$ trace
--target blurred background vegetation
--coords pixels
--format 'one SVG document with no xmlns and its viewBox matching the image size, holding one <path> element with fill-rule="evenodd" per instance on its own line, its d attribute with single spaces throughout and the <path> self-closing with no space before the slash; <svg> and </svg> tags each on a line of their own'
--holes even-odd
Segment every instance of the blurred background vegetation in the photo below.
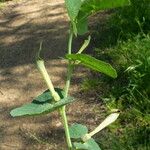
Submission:
<svg viewBox="0 0 150 150">
<path fill-rule="evenodd" d="M 150 0 L 131 0 L 131 5 L 123 8 L 112 10 L 112 14 L 107 21 L 106 30 L 102 31 L 98 23 L 95 31 L 92 35 L 93 39 L 92 43 L 93 43 L 95 48 L 94 53 L 95 57 L 108 62 L 112 64 L 116 69 L 118 73 L 118 78 L 114 80 L 106 76 L 99 75 L 94 72 L 83 81 L 82 86 L 82 91 L 90 93 L 89 91 L 95 94 L 103 103 L 106 107 L 108 112 L 114 109 L 119 109 L 121 113 L 120 117 L 116 123 L 111 126 L 107 131 L 102 132 L 102 135 L 96 137 L 102 149 L 109 150 L 150 150 Z M 1 3 L 8 0 L 0 0 Z"/>
<path fill-rule="evenodd" d="M 112 64 L 116 69 L 118 73 L 118 78 L 115 80 L 105 76 L 96 74 L 95 72 L 91 72 L 93 74 L 85 79 L 82 85 L 82 90 L 86 92 L 92 91 L 92 92 L 96 93 L 97 97 L 102 101 L 107 108 L 108 112 L 114 109 L 119 109 L 121 113 L 119 120 L 107 130 L 103 136 L 97 137 L 97 139 L 103 149 L 112 150 L 150 150 L 150 0 L 131 0 L 131 5 L 126 7 L 113 10 L 111 15 L 107 21 L 107 28 L 101 33 L 101 26 L 97 23 L 97 31 L 93 33 L 94 41 L 93 41 L 95 48 L 94 55 L 98 58 L 106 61 Z"/>
</svg>

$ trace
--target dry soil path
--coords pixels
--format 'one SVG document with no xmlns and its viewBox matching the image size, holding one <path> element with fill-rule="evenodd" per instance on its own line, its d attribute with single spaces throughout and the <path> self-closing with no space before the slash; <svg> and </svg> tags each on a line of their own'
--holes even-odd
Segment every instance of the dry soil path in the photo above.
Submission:
<svg viewBox="0 0 150 150">
<path fill-rule="evenodd" d="M 9 2 L 5 8 L 0 10 L 0 150 L 66 150 L 63 128 L 59 121 L 59 115 L 56 113 L 49 114 L 41 117 L 19 118 L 12 118 L 9 114 L 11 109 L 24 103 L 31 101 L 33 97 L 34 97 L 42 91 L 46 89 L 46 87 L 36 68 L 34 63 L 36 51 L 38 50 L 40 41 L 43 40 L 43 56 L 46 60 L 46 64 L 52 79 L 55 86 L 63 87 L 65 78 L 66 68 L 65 70 L 66 65 L 65 61 L 57 58 L 64 56 L 67 39 L 68 19 L 66 13 L 63 0 L 21 0 L 23 1 Z M 72 83 L 71 93 L 78 98 L 78 101 L 68 107 L 67 107 L 70 124 L 75 121 L 87 124 L 91 127 L 95 126 L 97 123 L 97 118 L 94 113 L 94 108 L 100 106 L 93 103 L 93 95 L 86 98 L 81 93 L 77 95 L 77 90 L 80 88 L 78 83 L 85 77 L 87 71 L 79 68 L 74 76 Z M 75 47 L 78 47 L 80 40 L 76 42 Z"/>
</svg>

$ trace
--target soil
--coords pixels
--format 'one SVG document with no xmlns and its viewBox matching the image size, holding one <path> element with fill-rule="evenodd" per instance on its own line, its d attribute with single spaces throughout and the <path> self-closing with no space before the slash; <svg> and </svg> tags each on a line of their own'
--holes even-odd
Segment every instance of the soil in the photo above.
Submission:
<svg viewBox="0 0 150 150">
<path fill-rule="evenodd" d="M 11 1 L 7 2 L 4 8 L 0 10 L 0 150 L 67 150 L 66 146 L 63 127 L 60 121 L 59 114 L 56 112 L 38 117 L 12 118 L 9 113 L 14 108 L 30 101 L 47 88 L 35 65 L 35 56 L 41 41 L 43 41 L 43 57 L 46 61 L 46 66 L 55 86 L 63 88 L 65 83 L 66 66 L 66 62 L 63 58 L 66 51 L 68 34 L 68 20 L 63 0 L 20 0 L 18 1 Z M 85 124 L 89 127 L 89 131 L 99 124 L 104 112 L 103 106 L 95 96 L 95 93 L 91 92 L 85 95 L 81 90 L 80 84 L 86 76 L 90 72 L 84 68 L 78 67 L 73 76 L 72 85 L 70 91 L 70 95 L 76 97 L 77 101 L 67 107 L 67 112 L 70 125 L 75 122 Z M 84 37 L 75 40 L 74 51 L 80 46 L 83 41 Z"/>
</svg>

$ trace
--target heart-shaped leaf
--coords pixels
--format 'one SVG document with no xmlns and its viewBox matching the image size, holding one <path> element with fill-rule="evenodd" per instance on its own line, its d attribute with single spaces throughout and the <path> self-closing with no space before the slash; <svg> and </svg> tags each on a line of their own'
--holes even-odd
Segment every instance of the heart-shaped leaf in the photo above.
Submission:
<svg viewBox="0 0 150 150">
<path fill-rule="evenodd" d="M 58 93 L 61 98 L 61 100 L 57 102 L 54 102 L 50 92 L 51 91 L 47 90 L 36 98 L 30 103 L 24 105 L 18 108 L 13 109 L 10 113 L 11 115 L 11 116 L 15 117 L 22 116 L 31 116 L 45 114 L 49 113 L 56 110 L 61 107 L 74 101 L 75 100 L 71 97 L 64 98 L 63 94 L 63 90 L 58 88 L 55 88 L 56 92 Z"/>
<path fill-rule="evenodd" d="M 88 20 L 85 16 L 85 18 L 83 18 L 79 20 L 77 20 L 76 25 L 76 29 L 78 34 L 81 35 L 85 34 L 88 30 Z"/>
<path fill-rule="evenodd" d="M 69 16 L 71 21 L 74 22 L 79 12 L 82 2 L 82 0 L 65 0 L 65 2 L 67 10 Z"/>
<path fill-rule="evenodd" d="M 49 90 L 49 89 L 45 91 L 40 95 L 33 99 L 33 102 L 41 103 L 48 102 L 52 101 L 53 98 Z M 56 93 L 57 92 L 61 99 L 65 98 L 64 97 L 64 91 L 63 90 L 59 88 L 55 88 Z"/>
<path fill-rule="evenodd" d="M 115 8 L 120 7 L 127 5 L 129 5 L 129 0 L 84 0 L 82 4 L 82 6 L 80 10 L 81 11 L 87 14 L 89 14 L 102 10 Z"/>
<path fill-rule="evenodd" d="M 97 11 L 108 9 L 124 6 L 129 4 L 129 0 L 83 0 L 82 3 L 80 10 L 78 13 L 78 17 L 77 15 L 76 18 L 77 22 L 76 20 L 77 26 L 76 24 L 77 28 L 78 34 L 83 34 L 87 32 L 87 28 L 88 24 L 87 21 L 87 17 L 94 13 L 99 12 Z M 82 33 L 81 31 L 82 28 Z"/>
<path fill-rule="evenodd" d="M 81 142 L 74 142 L 73 145 L 76 150 L 101 150 L 99 146 L 95 141 L 93 138 L 89 139 L 88 141 L 84 142 L 81 140 L 84 135 L 88 133 L 88 130 L 86 126 L 85 125 L 74 123 L 76 124 L 74 124 L 69 128 L 70 136 L 71 138 L 76 140 Z"/>
<path fill-rule="evenodd" d="M 97 143 L 96 143 L 94 139 L 90 138 L 92 139 L 90 139 L 84 143 L 82 142 L 74 142 L 73 145 L 74 146 L 76 150 L 101 150 L 101 149 Z"/>
<path fill-rule="evenodd" d="M 78 61 L 83 65 L 91 69 L 105 74 L 113 78 L 116 78 L 117 76 L 116 70 L 109 64 L 103 61 L 97 59 L 91 56 L 84 54 L 70 54 L 65 56 L 68 57 L 66 58 L 76 61 L 76 60 Z"/>
<path fill-rule="evenodd" d="M 86 134 L 88 133 L 88 131 L 87 127 L 81 124 L 78 124 L 77 123 L 73 124 L 70 128 L 69 126 L 70 137 L 76 139 L 80 138 Z"/>
</svg>

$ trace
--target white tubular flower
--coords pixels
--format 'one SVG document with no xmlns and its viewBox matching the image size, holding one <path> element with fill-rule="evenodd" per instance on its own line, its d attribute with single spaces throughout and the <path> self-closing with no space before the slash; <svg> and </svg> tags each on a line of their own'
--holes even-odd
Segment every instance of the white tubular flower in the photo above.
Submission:
<svg viewBox="0 0 150 150">
<path fill-rule="evenodd" d="M 38 69 L 42 75 L 51 93 L 55 101 L 59 101 L 60 100 L 60 96 L 58 94 L 55 90 L 51 80 L 49 76 L 45 67 L 44 62 L 42 59 L 38 59 L 40 60 L 37 60 L 37 65 Z"/>
<path fill-rule="evenodd" d="M 115 121 L 117 121 L 115 120 L 119 117 L 119 113 L 113 113 L 109 115 L 98 127 L 91 132 L 83 136 L 82 139 L 84 142 L 88 140 L 94 135 L 99 132 L 106 127 Z"/>
</svg>

